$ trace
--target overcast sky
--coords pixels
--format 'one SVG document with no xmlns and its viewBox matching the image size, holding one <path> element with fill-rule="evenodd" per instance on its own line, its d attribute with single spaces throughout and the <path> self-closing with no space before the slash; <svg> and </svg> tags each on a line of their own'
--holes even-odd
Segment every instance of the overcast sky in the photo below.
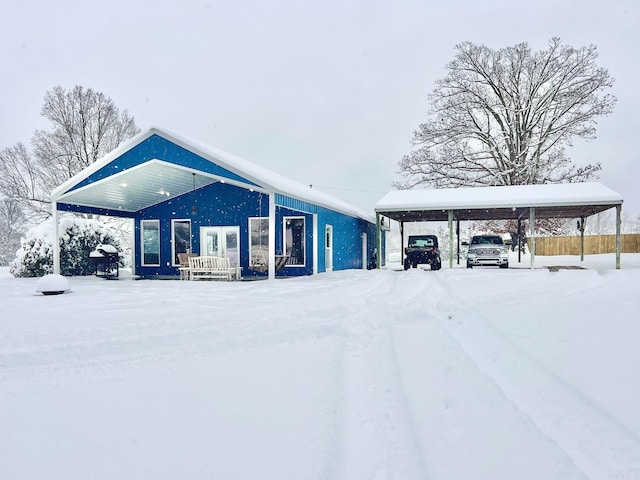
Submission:
<svg viewBox="0 0 640 480">
<path fill-rule="evenodd" d="M 44 94 L 58 84 L 67 90 L 79 85 L 102 92 L 133 114 L 140 129 L 158 126 L 223 149 L 370 210 L 398 178 L 397 163 L 410 149 L 411 134 L 426 117 L 426 97 L 437 79 L 445 77 L 445 66 L 454 56 L 454 45 L 466 40 L 496 49 L 527 41 L 534 50 L 544 49 L 553 35 L 571 46 L 598 45 L 600 66 L 608 69 L 615 82 L 612 92 L 619 100 L 613 115 L 600 118 L 596 141 L 577 140 L 569 153 L 575 163 L 602 162 L 601 181 L 624 196 L 624 212 L 640 214 L 639 92 L 638 67 L 640 60 L 640 2 L 636 0 L 548 0 L 529 2 L 498 0 L 327 0 L 310 2 L 299 0 L 211 0 L 155 1 L 25 0 L 4 6 L 0 18 L 0 149 L 31 140 L 34 129 L 50 127 L 40 115 Z"/>
</svg>

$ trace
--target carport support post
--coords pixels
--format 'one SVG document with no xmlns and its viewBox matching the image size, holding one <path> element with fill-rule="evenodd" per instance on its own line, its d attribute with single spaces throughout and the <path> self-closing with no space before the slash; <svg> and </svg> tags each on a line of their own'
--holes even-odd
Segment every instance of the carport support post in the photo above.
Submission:
<svg viewBox="0 0 640 480">
<path fill-rule="evenodd" d="M 376 214 L 376 228 L 375 233 L 376 233 L 375 237 L 376 253 L 376 263 L 375 268 L 378 269 L 380 268 L 380 256 L 378 252 L 380 251 L 379 247 L 381 232 L 380 233 L 381 226 L 380 215 L 377 211 Z"/>
<path fill-rule="evenodd" d="M 621 211 L 622 205 L 618 204 L 620 205 L 616 205 L 616 269 L 620 269 L 621 265 Z"/>
<path fill-rule="evenodd" d="M 52 218 L 54 226 L 53 249 L 53 274 L 60 274 L 60 256 L 59 233 L 59 226 L 57 206 L 57 202 L 53 201 L 52 204 Z"/>
<path fill-rule="evenodd" d="M 517 243 L 518 259 L 518 263 L 521 263 L 522 238 L 522 219 L 519 217 L 517 221 Z"/>
<path fill-rule="evenodd" d="M 400 221 L 400 225 L 399 227 L 400 233 L 400 237 L 401 243 L 400 241 L 401 253 L 401 264 L 404 266 L 405 253 L 404 248 L 404 222 Z"/>
<path fill-rule="evenodd" d="M 530 268 L 532 269 L 534 268 L 535 254 L 535 209 L 534 207 L 530 207 L 529 217 L 530 229 L 530 239 L 531 243 L 530 248 L 530 255 L 531 259 Z"/>
<path fill-rule="evenodd" d="M 448 213 L 449 238 L 449 269 L 453 268 L 453 217 L 454 215 L 453 210 L 449 210 Z"/>
<path fill-rule="evenodd" d="M 585 221 L 585 217 L 581 216 L 579 222 L 578 220 L 578 225 L 580 233 L 581 233 L 580 244 L 580 258 L 581 262 L 584 261 L 584 239 Z"/>
<path fill-rule="evenodd" d="M 456 262 L 458 266 L 460 263 L 460 220 L 456 218 Z"/>
</svg>

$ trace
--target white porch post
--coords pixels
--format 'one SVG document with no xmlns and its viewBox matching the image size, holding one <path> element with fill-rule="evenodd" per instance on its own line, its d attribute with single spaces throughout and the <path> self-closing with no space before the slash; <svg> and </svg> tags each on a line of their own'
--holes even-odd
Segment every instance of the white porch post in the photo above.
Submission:
<svg viewBox="0 0 640 480">
<path fill-rule="evenodd" d="M 52 219 L 54 224 L 53 251 L 53 274 L 60 274 L 60 256 L 59 233 L 59 226 L 57 206 L 57 202 L 53 200 L 52 205 Z"/>
<path fill-rule="evenodd" d="M 313 271 L 312 269 L 314 275 L 318 273 L 318 265 L 319 243 L 321 240 L 318 230 L 318 215 L 313 213 L 313 240 L 314 238 L 313 245 Z"/>
<path fill-rule="evenodd" d="M 276 215 L 275 192 L 269 192 L 269 220 L 268 243 L 268 279 L 271 280 L 275 279 L 275 243 Z"/>
</svg>

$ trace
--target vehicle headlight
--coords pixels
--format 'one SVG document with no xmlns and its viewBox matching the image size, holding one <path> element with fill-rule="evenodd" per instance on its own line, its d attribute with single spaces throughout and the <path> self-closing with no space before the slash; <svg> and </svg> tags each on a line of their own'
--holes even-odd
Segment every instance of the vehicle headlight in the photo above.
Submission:
<svg viewBox="0 0 640 480">
<path fill-rule="evenodd" d="M 502 249 L 500 252 L 500 256 L 503 257 L 508 257 L 508 250 L 506 249 Z"/>
</svg>

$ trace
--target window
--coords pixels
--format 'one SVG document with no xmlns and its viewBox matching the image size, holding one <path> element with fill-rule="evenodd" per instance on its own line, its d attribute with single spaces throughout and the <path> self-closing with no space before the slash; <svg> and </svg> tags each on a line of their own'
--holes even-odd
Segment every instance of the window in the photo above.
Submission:
<svg viewBox="0 0 640 480">
<path fill-rule="evenodd" d="M 301 266 L 305 265 L 305 217 L 284 217 L 284 232 L 285 254 L 290 256 L 286 265 Z"/>
<path fill-rule="evenodd" d="M 142 249 L 142 265 L 153 266 L 160 266 L 160 258 L 159 254 L 160 248 L 160 239 L 159 234 L 160 228 L 160 224 L 159 220 L 142 220 L 141 223 Z"/>
<path fill-rule="evenodd" d="M 179 266 L 180 264 L 178 257 L 179 253 L 192 253 L 191 240 L 191 220 L 172 220 L 172 246 L 173 266 Z"/>
<path fill-rule="evenodd" d="M 250 247 L 250 268 L 255 269 L 266 268 L 268 261 L 269 227 L 269 220 L 265 217 L 257 217 L 253 218 L 249 218 L 250 242 L 249 249 Z"/>
</svg>

